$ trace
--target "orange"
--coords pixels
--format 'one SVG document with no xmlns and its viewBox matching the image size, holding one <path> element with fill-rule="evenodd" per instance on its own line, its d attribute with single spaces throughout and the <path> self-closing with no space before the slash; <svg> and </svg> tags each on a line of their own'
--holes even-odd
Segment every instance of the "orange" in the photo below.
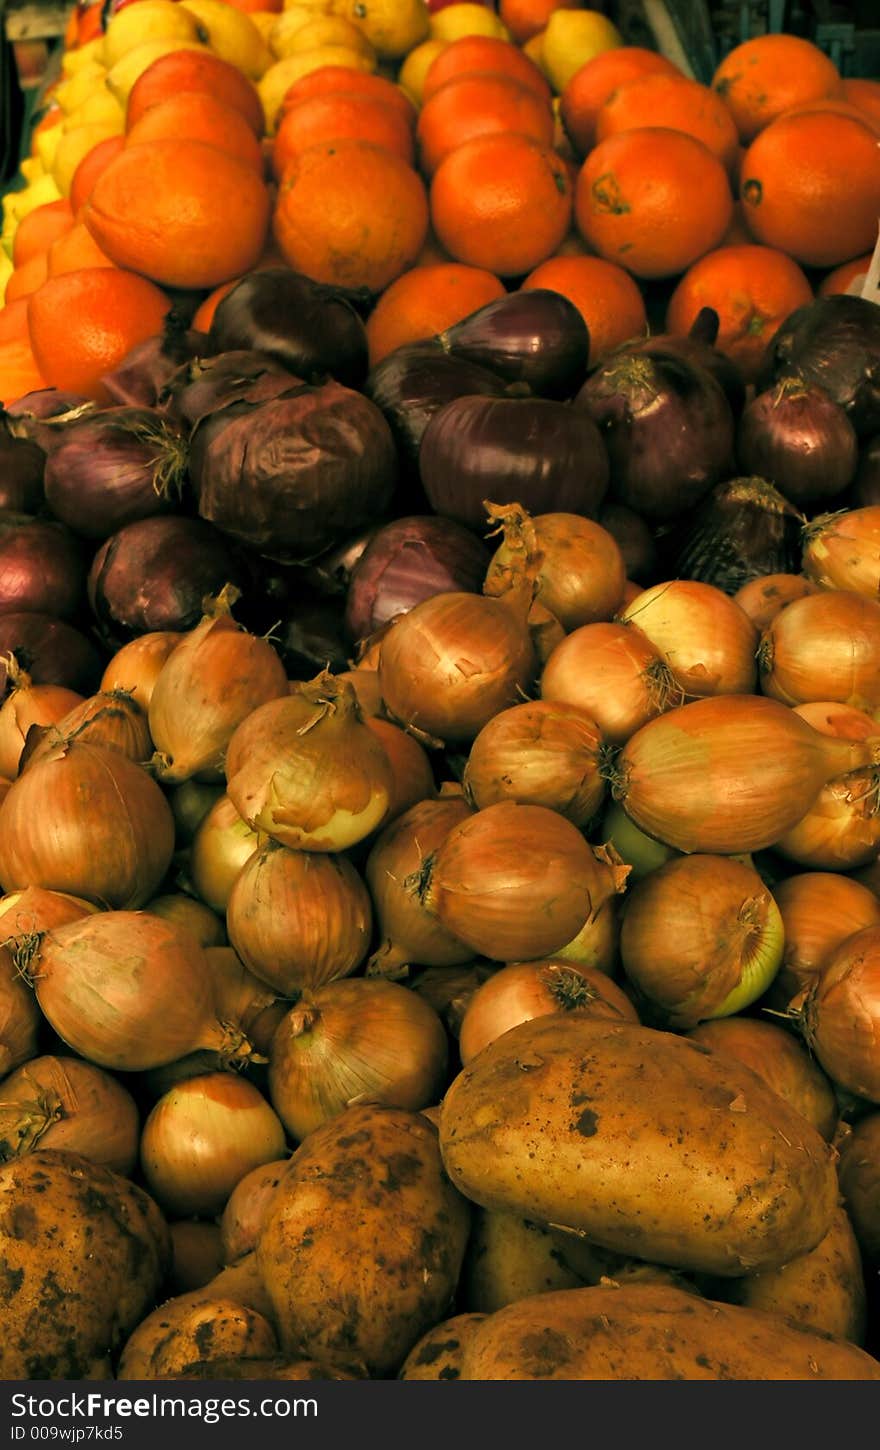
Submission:
<svg viewBox="0 0 880 1450">
<path fill-rule="evenodd" d="M 522 289 L 548 288 L 568 298 L 580 311 L 588 327 L 590 338 L 589 365 L 594 365 L 615 348 L 632 339 L 644 335 L 648 329 L 644 300 L 636 281 L 622 268 L 597 256 L 553 256 L 532 271 L 522 284 Z"/>
<path fill-rule="evenodd" d="M 554 122 L 552 108 L 531 89 L 510 77 L 489 72 L 473 72 L 454 77 L 435 90 L 424 104 L 417 124 L 420 169 L 428 176 L 433 175 L 442 160 L 459 145 L 480 135 L 509 131 L 528 136 L 548 146 L 553 146 Z"/>
<path fill-rule="evenodd" d="M 386 78 L 370 72 L 357 71 L 347 66 L 325 65 L 302 76 L 291 85 L 285 94 L 282 104 L 282 114 L 290 107 L 310 98 L 343 92 L 350 95 L 355 93 L 381 101 L 397 110 L 412 130 L 416 122 L 416 111 L 411 101 L 401 88 Z"/>
<path fill-rule="evenodd" d="M 208 333 L 216 310 L 222 300 L 238 283 L 241 279 L 235 277 L 213 289 L 196 310 L 192 317 L 191 326 L 194 330 Z"/>
<path fill-rule="evenodd" d="M 100 378 L 117 365 L 136 344 L 161 332 L 164 318 L 171 306 L 168 296 L 146 279 L 116 268 L 88 268 L 50 278 L 27 299 L 27 315 L 34 358 L 48 385 L 106 402 Z"/>
<path fill-rule="evenodd" d="M 827 55 L 810 41 L 793 35 L 772 33 L 747 40 L 730 51 L 717 68 L 711 84 L 729 108 L 742 141 L 748 144 L 773 120 L 791 107 L 802 102 L 841 95 L 842 85 L 839 71 Z"/>
<path fill-rule="evenodd" d="M 311 147 L 292 159 L 279 185 L 274 220 L 274 237 L 289 265 L 317 281 L 380 292 L 412 264 L 425 241 L 428 225 L 428 204 L 423 184 L 416 172 L 392 152 L 367 142 L 347 139 Z"/>
<path fill-rule="evenodd" d="M 682 335 L 686 334 L 703 306 L 714 308 L 719 317 L 719 332 L 716 345 L 739 366 L 747 381 L 754 381 L 767 345 L 784 319 L 798 307 L 810 302 L 813 296 L 811 286 L 797 263 L 783 253 L 767 247 L 749 244 L 715 249 L 696 262 L 679 282 L 669 301 L 666 319 L 667 330 Z"/>
<path fill-rule="evenodd" d="M 440 243 L 429 224 L 425 240 L 414 263 L 415 267 L 434 265 L 453 261 L 449 253 Z"/>
<path fill-rule="evenodd" d="M 268 191 L 252 166 L 198 140 L 158 140 L 127 146 L 100 175 L 83 210 L 83 219 L 100 247 L 117 265 L 141 273 L 160 284 L 181 288 L 209 288 L 249 270 L 259 257 L 265 242 L 270 206 Z"/>
<path fill-rule="evenodd" d="M 877 221 L 880 210 L 880 147 L 869 120 L 862 121 L 827 110 L 778 117 L 753 141 L 742 162 L 740 195 L 747 224 L 756 240 L 788 253 L 803 265 L 831 268 L 874 247 L 877 235 Z"/>
<path fill-rule="evenodd" d="M 255 12 L 265 12 L 277 14 L 283 10 L 283 0 L 226 0 L 239 10 L 251 15 Z"/>
<path fill-rule="evenodd" d="M 849 290 L 850 284 L 858 277 L 862 277 L 867 273 L 872 257 L 872 253 L 867 253 L 838 266 L 825 276 L 817 288 L 817 296 L 827 296 L 845 293 Z"/>
<path fill-rule="evenodd" d="M 149 108 L 184 92 L 195 91 L 206 92 L 222 103 L 240 112 L 258 137 L 262 135 L 264 127 L 263 107 L 255 86 L 239 69 L 210 51 L 192 51 L 180 50 L 162 56 L 145 69 L 135 82 L 128 96 L 126 116 L 129 129 Z"/>
<path fill-rule="evenodd" d="M 73 176 L 69 198 L 75 216 L 79 215 L 82 207 L 88 199 L 98 177 L 125 146 L 125 136 L 115 135 L 97 143 L 78 164 Z"/>
<path fill-rule="evenodd" d="M 571 185 L 566 165 L 550 147 L 516 133 L 498 133 L 469 140 L 449 154 L 440 165 L 432 181 L 430 196 L 432 225 L 441 243 L 456 260 L 511 278 L 524 276 L 554 252 L 570 229 L 572 201 Z"/>
<path fill-rule="evenodd" d="M 441 263 L 436 265 L 418 266 L 404 273 L 385 290 L 367 319 L 366 326 L 371 366 L 402 345 L 432 337 L 488 303 L 507 294 L 499 278 L 487 271 L 456 263 Z"/>
<path fill-rule="evenodd" d="M 38 367 L 33 352 L 28 324 L 28 299 L 23 298 L 0 309 L 0 405 L 8 405 L 29 392 L 47 387 L 48 383 Z"/>
<path fill-rule="evenodd" d="M 414 160 L 414 146 L 411 126 L 398 109 L 366 93 L 341 91 L 310 97 L 284 108 L 272 145 L 272 165 L 274 174 L 279 180 L 290 160 L 312 145 L 332 142 L 344 138 L 369 142 L 392 152 L 410 166 Z"/>
<path fill-rule="evenodd" d="M 38 253 L 46 251 L 53 241 L 73 225 L 74 216 L 70 199 L 63 198 L 34 208 L 23 217 L 16 228 L 13 239 L 12 262 L 17 269 Z"/>
<path fill-rule="evenodd" d="M 80 221 L 67 233 L 53 244 L 48 253 L 48 276 L 53 276 L 87 267 L 110 267 L 115 265 L 102 251 L 84 224 Z"/>
<path fill-rule="evenodd" d="M 786 118 L 819 111 L 847 116 L 869 127 L 877 138 L 880 139 L 880 117 L 876 117 L 844 100 L 832 98 L 802 103 L 789 109 L 783 113 Z M 741 161 L 745 154 L 743 149 Z"/>
<path fill-rule="evenodd" d="M 491 72 L 508 76 L 531 89 L 549 105 L 552 97 L 552 92 L 548 81 L 532 60 L 509 41 L 483 35 L 467 35 L 449 43 L 431 64 L 425 78 L 422 101 L 427 102 L 436 90 L 453 78 L 473 72 Z"/>
<path fill-rule="evenodd" d="M 673 277 L 719 243 L 732 219 L 733 200 L 725 168 L 701 141 L 682 132 L 665 128 L 646 127 L 612 136 L 598 144 L 587 157 L 577 178 L 574 207 L 577 225 L 588 244 L 607 260 L 616 262 L 641 279 Z"/>
<path fill-rule="evenodd" d="M 843 99 L 868 115 L 872 116 L 876 121 L 880 122 L 880 81 L 863 78 L 844 78 L 842 82 L 842 89 Z"/>
<path fill-rule="evenodd" d="M 599 110 L 595 123 L 596 140 L 644 126 L 660 126 L 682 131 L 702 141 L 730 172 L 733 168 L 739 152 L 739 138 L 731 114 L 717 93 L 710 88 L 686 77 L 660 72 L 646 75 L 619 86 Z"/>
<path fill-rule="evenodd" d="M 595 126 L 598 112 L 621 85 L 650 74 L 682 75 L 673 63 L 655 51 L 636 46 L 623 46 L 603 52 L 584 64 L 564 87 L 560 97 L 560 116 L 567 136 L 578 157 L 583 158 L 596 143 Z"/>
<path fill-rule="evenodd" d="M 521 46 L 545 29 L 550 16 L 555 10 L 560 8 L 577 9 L 585 8 L 585 0 L 499 0 L 498 10 L 500 18 L 507 28 L 516 44 Z"/>
<path fill-rule="evenodd" d="M 252 167 L 259 175 L 263 175 L 263 159 L 261 145 L 241 112 L 206 93 L 186 91 L 152 107 L 127 129 L 126 145 L 135 145 L 151 141 L 184 139 L 212 145 Z"/>
<path fill-rule="evenodd" d="M 4 297 L 6 304 L 25 298 L 44 282 L 48 274 L 47 250 L 36 253 L 10 273 L 6 285 Z"/>
</svg>

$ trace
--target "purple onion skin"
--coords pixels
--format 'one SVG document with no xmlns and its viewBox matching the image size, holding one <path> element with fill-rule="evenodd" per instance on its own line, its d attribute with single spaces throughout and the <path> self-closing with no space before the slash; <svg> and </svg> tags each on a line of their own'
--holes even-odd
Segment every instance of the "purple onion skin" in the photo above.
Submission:
<svg viewBox="0 0 880 1450">
<path fill-rule="evenodd" d="M 880 504 L 880 432 L 866 443 L 862 451 L 852 490 L 851 507 L 856 508 Z"/>
<path fill-rule="evenodd" d="M 35 514 L 44 504 L 44 491 L 43 480 L 45 461 L 45 451 L 32 439 L 15 437 L 0 426 L 0 510 L 26 514 Z"/>
<path fill-rule="evenodd" d="M 627 577 L 632 581 L 646 585 L 658 578 L 659 556 L 654 536 L 642 517 L 624 505 L 607 500 L 599 511 L 598 521 L 612 536 L 618 544 L 624 559 Z"/>
<path fill-rule="evenodd" d="M 90 638 L 65 621 L 43 613 L 19 612 L 0 615 L 0 699 L 7 691 L 6 667 L 1 660 L 12 652 L 21 668 L 25 669 L 35 684 L 58 684 L 87 696 L 98 689 L 106 660 Z"/>
<path fill-rule="evenodd" d="M 48 453 L 58 435 L 59 428 L 52 425 L 51 420 L 62 417 L 83 407 L 91 412 L 98 411 L 96 404 L 82 396 L 51 388 L 38 390 L 25 394 L 7 407 L 6 412 L 16 436 L 30 439 Z"/>
<path fill-rule="evenodd" d="M 844 409 L 858 436 L 863 439 L 880 430 L 880 307 L 866 299 L 844 294 L 815 299 L 795 310 L 782 324 L 768 345 L 757 382 L 759 393 L 784 378 L 796 374 L 824 389 L 831 399 Z"/>
<path fill-rule="evenodd" d="M 101 382 L 112 403 L 118 405 L 149 408 L 158 407 L 162 401 L 167 387 L 181 366 L 197 357 L 206 356 L 210 350 L 207 334 L 197 330 L 177 328 L 139 342 L 112 372 L 103 375 Z"/>
<path fill-rule="evenodd" d="M 660 348 L 666 353 L 701 367 L 713 375 L 722 387 L 735 418 L 741 416 L 746 400 L 746 385 L 740 370 L 733 361 L 715 347 L 692 333 L 686 336 L 662 333 L 633 344 L 627 344 L 627 350 L 638 348 L 651 349 Z"/>
<path fill-rule="evenodd" d="M 246 573 L 229 541 L 206 521 L 172 515 L 138 521 L 118 531 L 102 544 L 93 560 L 87 583 L 88 600 L 99 629 L 109 644 L 116 647 L 141 634 L 154 631 L 187 631 L 201 619 L 205 597 L 216 595 L 227 581 L 242 589 L 247 583 Z"/>
<path fill-rule="evenodd" d="M 234 349 L 254 349 L 270 356 L 292 372 L 314 383 L 328 376 L 345 385 L 357 388 L 363 383 L 368 371 L 368 342 L 363 321 L 347 297 L 334 288 L 287 269 L 274 268 L 253 272 L 241 280 L 221 301 L 214 314 L 209 334 L 209 350 L 217 355 Z"/>
<path fill-rule="evenodd" d="M 276 396 L 303 382 L 267 354 L 251 351 L 233 351 L 198 360 L 194 364 L 182 366 L 169 383 L 169 394 L 163 406 L 165 412 L 183 426 L 192 429 L 205 417 L 223 407 L 243 401 L 259 402 Z"/>
<path fill-rule="evenodd" d="M 738 424 L 736 444 L 739 465 L 744 473 L 763 477 L 773 483 L 785 497 L 802 509 L 831 501 L 847 489 L 854 477 L 858 461 L 858 439 L 846 412 L 819 387 L 793 378 L 759 393 L 746 408 Z"/>
<path fill-rule="evenodd" d="M 585 410 L 547 398 L 492 398 L 468 396 L 453 400 L 433 417 L 424 434 L 419 459 L 422 483 L 431 507 L 438 513 L 480 533 L 486 529 L 485 500 L 498 504 L 519 503 L 532 515 L 562 511 L 595 518 L 609 483 L 609 460 L 600 432 Z"/>
<path fill-rule="evenodd" d="M 575 399 L 575 407 L 585 409 L 600 428 L 611 460 L 611 497 L 652 521 L 673 518 L 694 505 L 718 482 L 732 472 L 734 451 L 734 416 L 721 385 L 704 368 L 661 350 L 646 347 L 622 350 L 612 356 L 592 374 Z"/>
<path fill-rule="evenodd" d="M 120 406 L 82 417 L 61 429 L 45 463 L 45 498 L 54 515 L 83 537 L 92 540 L 104 540 L 127 524 L 172 511 L 179 503 L 182 480 L 186 477 L 185 442 L 178 429 L 164 420 L 155 410 Z M 163 455 L 173 466 L 173 472 L 163 485 L 156 464 Z M 137 429 L 150 431 L 139 437 Z"/>
<path fill-rule="evenodd" d="M 489 550 L 474 533 L 449 519 L 430 516 L 410 516 L 390 523 L 379 530 L 365 550 L 353 572 L 349 586 L 345 612 L 345 624 L 348 637 L 354 642 L 364 639 L 396 615 L 406 612 L 425 599 L 442 592 L 481 592 L 490 559 Z"/>
<path fill-rule="evenodd" d="M 77 614 L 83 605 L 86 568 L 80 544 L 64 525 L 55 521 L 11 513 L 0 514 L 0 614 L 26 612 L 52 615 L 66 620 Z"/>
<path fill-rule="evenodd" d="M 315 388 L 306 384 L 258 405 L 239 402 L 203 420 L 192 437 L 191 474 L 201 516 L 243 545 L 280 562 L 308 561 L 353 531 L 369 525 L 389 506 L 396 482 L 397 460 L 390 430 L 380 410 L 363 395 L 332 381 Z"/>
<path fill-rule="evenodd" d="M 344 601 L 339 598 L 312 599 L 295 600 L 289 607 L 286 616 L 273 631 L 273 641 L 290 679 L 303 680 L 312 679 L 321 671 L 328 668 L 334 673 L 348 669 L 349 651 L 344 629 L 343 613 Z"/>
<path fill-rule="evenodd" d="M 446 353 L 487 368 L 509 382 L 526 384 L 537 395 L 555 398 L 571 397 L 586 377 L 590 346 L 589 331 L 582 315 L 569 299 L 550 289 L 537 288 L 529 291 L 516 291 L 491 301 L 438 335 L 436 340 Z"/>
</svg>

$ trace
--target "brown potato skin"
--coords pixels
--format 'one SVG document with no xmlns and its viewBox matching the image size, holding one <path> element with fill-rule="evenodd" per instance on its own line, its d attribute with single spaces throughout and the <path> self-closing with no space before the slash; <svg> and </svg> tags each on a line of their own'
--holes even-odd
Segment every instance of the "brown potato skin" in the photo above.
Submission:
<svg viewBox="0 0 880 1450">
<path fill-rule="evenodd" d="M 460 1191 L 485 1207 L 582 1230 L 595 1245 L 669 1267 L 733 1277 L 780 1265 L 814 1248 L 829 1229 L 838 1197 L 833 1151 L 814 1129 L 746 1066 L 680 1036 L 648 1028 L 602 1022 L 575 1011 L 525 1022 L 488 1046 L 451 1084 L 443 1104 L 439 1137 L 447 1172 Z"/>
<path fill-rule="evenodd" d="M 609 1286 L 558 1291 L 522 1300 L 487 1318 L 467 1341 L 462 1361 L 461 1380 L 880 1380 L 880 1362 L 853 1345 L 808 1331 L 777 1314 L 718 1303 L 664 1285 Z"/>
<path fill-rule="evenodd" d="M 272 1325 L 256 1311 L 228 1298 L 211 1293 L 210 1286 L 169 1300 L 144 1318 L 127 1341 L 121 1356 L 116 1376 L 119 1381 L 161 1379 L 178 1372 L 201 1358 L 275 1356 L 278 1346 Z"/>
<path fill-rule="evenodd" d="M 409 1353 L 397 1376 L 400 1380 L 447 1381 L 459 1379 L 462 1354 L 469 1338 L 486 1317 L 484 1313 L 466 1312 L 441 1322 L 421 1338 Z"/>
<path fill-rule="evenodd" d="M 579 1286 L 586 1282 L 596 1282 L 605 1270 L 596 1258 L 595 1274 L 589 1280 L 567 1263 L 550 1228 L 505 1212 L 477 1209 L 473 1216 L 473 1225 L 463 1266 L 458 1297 L 463 1309 L 474 1312 L 492 1313 L 508 1304 L 532 1294 Z"/>
<path fill-rule="evenodd" d="M 372 1376 L 394 1375 L 417 1340 L 450 1311 L 470 1227 L 470 1208 L 445 1177 L 436 1129 L 423 1114 L 375 1104 L 351 1107 L 308 1136 L 294 1155 L 273 1199 L 257 1244 L 257 1263 L 274 1307 L 282 1348 L 329 1364 L 362 1362 Z"/>
<path fill-rule="evenodd" d="M 170 1236 L 163 1216 L 151 1198 L 128 1180 L 72 1152 L 43 1149 L 0 1166 L 0 1377 L 4 1379 L 74 1379 L 83 1377 L 109 1353 L 113 1354 L 152 1304 L 171 1260 Z"/>
<path fill-rule="evenodd" d="M 847 1209 L 862 1252 L 868 1265 L 875 1267 L 880 1266 L 880 1110 L 869 1114 L 858 1122 L 840 1146 L 839 1179 Z"/>
<path fill-rule="evenodd" d="M 799 1040 L 785 1029 L 760 1019 L 733 1016 L 701 1023 L 687 1034 L 690 1038 L 715 1050 L 730 1053 L 758 1073 L 773 1089 L 806 1118 L 827 1142 L 833 1139 L 839 1118 L 837 1099 L 829 1079 Z"/>
</svg>

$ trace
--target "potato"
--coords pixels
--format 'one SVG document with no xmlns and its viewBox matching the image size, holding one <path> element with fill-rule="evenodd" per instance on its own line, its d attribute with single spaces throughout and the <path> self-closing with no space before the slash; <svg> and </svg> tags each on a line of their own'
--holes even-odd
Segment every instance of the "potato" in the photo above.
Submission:
<svg viewBox="0 0 880 1450">
<path fill-rule="evenodd" d="M 516 1215 L 492 1210 L 477 1210 L 465 1257 L 458 1297 L 463 1308 L 473 1312 L 492 1313 L 508 1304 L 532 1294 L 581 1285 L 586 1281 L 595 1283 L 606 1270 L 596 1257 L 593 1274 L 588 1279 L 568 1264 L 551 1230 L 543 1225 L 526 1220 Z"/>
<path fill-rule="evenodd" d="M 840 1145 L 839 1179 L 850 1219 L 862 1252 L 868 1264 L 873 1267 L 880 1266 L 880 1111 L 875 1111 L 860 1120 Z"/>
<path fill-rule="evenodd" d="M 257 1312 L 230 1299 L 211 1294 L 210 1286 L 169 1300 L 144 1318 L 127 1341 L 118 1366 L 117 1379 L 122 1381 L 163 1379 L 201 1358 L 272 1357 L 277 1353 L 277 1340 L 271 1324 Z"/>
<path fill-rule="evenodd" d="M 0 1379 L 77 1379 L 93 1371 L 95 1362 L 114 1352 L 151 1305 L 171 1261 L 171 1245 L 167 1226 L 153 1199 L 125 1178 L 74 1153 L 47 1148 L 0 1166 Z"/>
<path fill-rule="evenodd" d="M 594 1020 L 578 1010 L 525 1022 L 492 1043 L 453 1081 L 442 1104 L 440 1146 L 453 1184 L 481 1206 L 580 1230 L 596 1245 L 669 1267 L 733 1276 L 779 1266 L 816 1247 L 830 1226 L 838 1195 L 833 1150 L 808 1123 L 746 1066 L 680 1036 L 654 1029 Z"/>
<path fill-rule="evenodd" d="M 352 1107 L 308 1136 L 291 1159 L 290 1168 L 278 1186 L 258 1240 L 256 1260 L 274 1307 L 283 1349 L 328 1363 L 362 1362 L 373 1375 L 395 1374 L 415 1342 L 450 1311 L 469 1232 L 470 1208 L 449 1183 L 443 1169 L 436 1128 L 420 1113 L 373 1104 Z"/>
<path fill-rule="evenodd" d="M 488 1317 L 469 1337 L 462 1357 L 461 1380 L 880 1380 L 880 1363 L 854 1345 L 806 1330 L 778 1314 L 708 1301 L 675 1288 L 658 1285 L 627 1285 L 564 1290 L 527 1298 Z"/>
<path fill-rule="evenodd" d="M 446 1320 L 436 1326 L 423 1336 L 411 1350 L 399 1372 L 398 1378 L 402 1380 L 421 1380 L 442 1381 L 457 1380 L 460 1376 L 460 1366 L 465 1342 L 487 1315 L 480 1313 L 463 1313 Z"/>
<path fill-rule="evenodd" d="M 827 1141 L 832 1141 L 839 1119 L 839 1107 L 831 1082 L 800 1041 L 785 1029 L 760 1019 L 734 1016 L 702 1023 L 688 1033 L 689 1038 L 713 1049 L 730 1053 L 758 1073 L 781 1096 L 808 1120 Z"/>
</svg>

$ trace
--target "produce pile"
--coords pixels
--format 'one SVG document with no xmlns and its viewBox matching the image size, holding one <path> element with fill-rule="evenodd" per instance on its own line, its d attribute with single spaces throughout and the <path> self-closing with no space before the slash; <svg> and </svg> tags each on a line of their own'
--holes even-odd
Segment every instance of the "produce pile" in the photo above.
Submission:
<svg viewBox="0 0 880 1450">
<path fill-rule="evenodd" d="M 602 14 L 527 0 L 426 10 L 419 0 L 245 10 L 214 0 L 133 0 L 96 30 L 98 6 L 73 17 L 60 80 L 3 214 L 8 276 L 0 322 L 0 1290 L 2 1379 L 880 1379 L 880 308 L 863 293 L 880 212 L 880 83 L 843 81 L 825 55 L 792 36 L 746 43 L 701 87 L 655 53 L 626 45 Z"/>
</svg>

